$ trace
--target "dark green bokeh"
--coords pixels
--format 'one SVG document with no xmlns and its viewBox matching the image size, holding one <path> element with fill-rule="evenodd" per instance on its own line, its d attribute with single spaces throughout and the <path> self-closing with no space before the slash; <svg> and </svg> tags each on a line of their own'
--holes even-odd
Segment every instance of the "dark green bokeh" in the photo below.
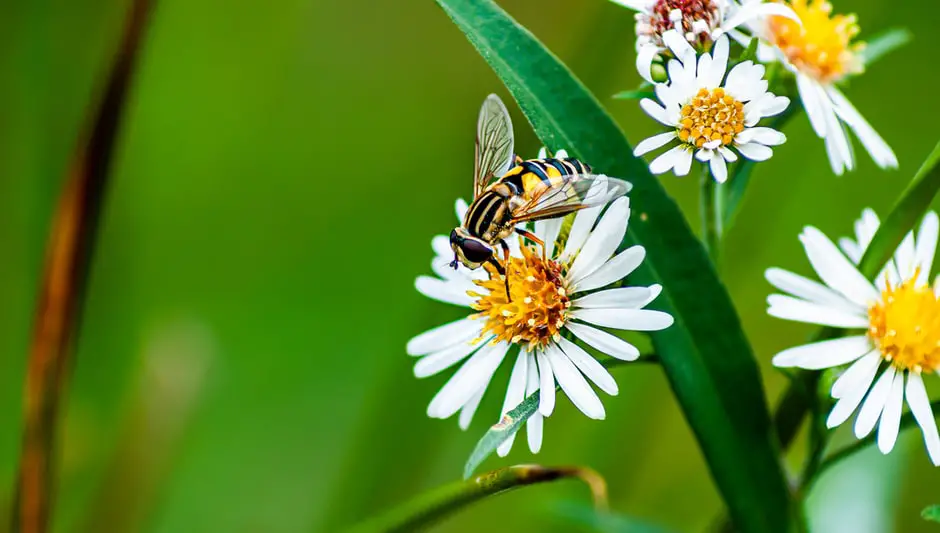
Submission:
<svg viewBox="0 0 940 533">
<path fill-rule="evenodd" d="M 499 410 L 507 369 L 498 378 L 468 433 L 460 432 L 455 421 L 429 420 L 423 411 L 444 377 L 415 380 L 403 348 L 408 337 L 461 313 L 458 309 L 427 301 L 413 290 L 413 277 L 429 271 L 430 237 L 454 225 L 453 200 L 469 193 L 473 127 L 479 103 L 488 92 L 507 93 L 460 33 L 432 2 L 204 2 L 165 0 L 158 5 L 127 114 L 93 270 L 61 446 L 56 531 L 330 531 L 459 476 L 465 457 Z M 50 216 L 62 174 L 118 35 L 127 2 L 81 0 L 35 3 L 13 0 L 0 6 L 0 300 L 0 512 L 8 507 L 19 448 L 22 384 L 35 295 Z M 842 0 L 838 7 L 856 10 L 865 35 L 902 25 L 914 31 L 915 43 L 878 64 L 846 90 L 852 100 L 897 151 L 902 169 L 883 173 L 861 152 L 859 170 L 841 178 L 831 176 L 822 145 L 802 117 L 786 130 L 790 141 L 757 170 L 742 212 L 728 238 L 723 272 L 759 358 L 773 400 L 785 381 L 768 367 L 771 354 L 802 339 L 811 329 L 771 319 L 765 315 L 763 269 L 773 265 L 809 272 L 796 236 L 806 223 L 835 235 L 845 234 L 865 205 L 884 213 L 937 140 L 933 51 L 940 45 L 929 1 Z M 508 460 L 491 459 L 485 467 L 527 462 L 587 464 L 606 475 L 614 509 L 686 531 L 710 525 L 721 505 L 698 450 L 658 368 L 618 368 L 621 395 L 605 399 L 608 421 L 588 421 L 565 400 L 547 425 L 544 452 L 533 458 L 519 442 Z M 506 1 L 501 4 L 564 60 L 606 104 L 635 144 L 656 128 L 634 103 L 607 97 L 635 84 L 632 13 L 603 0 Z M 937 500 L 940 474 L 931 467 L 915 429 L 889 458 L 870 452 L 831 472 L 813 496 L 813 509 L 850 514 L 855 505 L 901 531 L 931 531 L 918 512 Z M 442 524 L 440 531 L 479 531 L 498 517 L 508 531 L 569 531 L 571 524 L 551 510 L 560 500 L 587 499 L 587 491 L 573 483 L 531 488 L 489 500 Z M 663 181 L 695 221 L 697 183 L 665 176 Z M 519 152 L 534 155 L 539 145 L 512 104 Z M 838 479 L 855 481 L 840 490 Z"/>
</svg>

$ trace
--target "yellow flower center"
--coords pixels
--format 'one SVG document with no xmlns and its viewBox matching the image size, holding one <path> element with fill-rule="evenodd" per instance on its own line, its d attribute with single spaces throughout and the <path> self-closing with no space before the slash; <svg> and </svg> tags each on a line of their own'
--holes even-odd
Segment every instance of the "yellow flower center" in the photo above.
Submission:
<svg viewBox="0 0 940 533">
<path fill-rule="evenodd" d="M 495 333 L 497 341 L 506 341 L 526 346 L 530 351 L 536 347 L 543 346 L 558 335 L 566 321 L 570 302 L 561 264 L 541 258 L 541 252 L 522 246 L 523 258 L 511 257 L 505 268 L 508 276 L 511 299 L 507 297 L 505 280 L 490 264 L 484 265 L 490 275 L 490 279 L 473 281 L 479 286 L 488 290 L 485 294 L 468 291 L 469 296 L 478 299 L 472 306 L 478 313 L 473 317 L 486 320 L 481 338 Z"/>
<path fill-rule="evenodd" d="M 883 358 L 899 369 L 919 372 L 923 370 L 936 371 L 940 366 L 940 302 L 931 286 L 924 284 L 917 285 L 916 276 L 896 287 L 889 286 L 883 291 L 881 301 L 873 305 L 869 310 L 870 327 L 867 334 L 881 351 Z"/>
<path fill-rule="evenodd" d="M 782 51 L 796 69 L 820 82 L 827 83 L 835 82 L 848 74 L 856 74 L 862 72 L 863 66 L 858 53 L 864 47 L 864 43 L 851 43 L 852 39 L 859 33 L 856 15 L 832 15 L 832 6 L 827 0 L 792 0 L 788 3 L 802 22 L 802 27 L 793 20 L 778 16 L 770 17 L 769 22 L 770 41 Z"/>
<path fill-rule="evenodd" d="M 744 128 L 744 108 L 743 104 L 727 94 L 723 88 L 718 88 L 710 90 L 702 88 L 690 102 L 682 107 L 680 117 L 680 124 L 678 135 L 681 141 L 692 144 L 700 149 L 705 143 L 717 141 L 722 145 L 730 144 L 736 134 L 742 132 Z"/>
</svg>

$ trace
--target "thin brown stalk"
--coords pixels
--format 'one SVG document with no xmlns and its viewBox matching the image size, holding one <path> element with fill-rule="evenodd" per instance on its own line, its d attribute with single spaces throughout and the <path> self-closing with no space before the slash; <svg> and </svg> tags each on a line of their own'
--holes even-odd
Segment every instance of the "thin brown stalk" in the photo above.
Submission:
<svg viewBox="0 0 940 533">
<path fill-rule="evenodd" d="M 49 530 L 53 499 L 55 439 L 60 407 L 63 402 L 91 255 L 119 125 L 151 0 L 135 0 L 131 7 L 120 46 L 109 74 L 97 112 L 92 117 L 86 134 L 79 142 L 67 172 L 52 224 L 46 252 L 44 271 L 38 298 L 24 392 L 24 433 L 13 519 L 13 530 L 23 533 L 43 533 Z"/>
</svg>

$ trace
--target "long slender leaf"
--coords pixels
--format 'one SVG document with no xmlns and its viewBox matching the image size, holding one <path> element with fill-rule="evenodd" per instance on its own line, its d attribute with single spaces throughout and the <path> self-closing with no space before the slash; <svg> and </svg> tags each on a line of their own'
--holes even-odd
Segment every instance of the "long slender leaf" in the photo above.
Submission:
<svg viewBox="0 0 940 533">
<path fill-rule="evenodd" d="M 652 334 L 655 349 L 660 356 L 669 381 L 700 444 L 712 474 L 740 531 L 781 532 L 790 529 L 789 494 L 772 442 L 769 418 L 756 363 L 728 296 L 702 248 L 674 201 L 667 195 L 658 181 L 650 174 L 644 162 L 631 156 L 632 150 L 622 132 L 589 91 L 535 37 L 490 0 L 436 0 L 507 86 L 542 141 L 553 150 L 563 148 L 601 171 L 633 181 L 634 216 L 628 229 L 627 242 L 644 244 L 648 259 L 633 277 L 640 283 L 662 282 L 664 289 L 655 306 L 673 314 L 677 322 L 672 328 Z"/>
<path fill-rule="evenodd" d="M 422 530 L 442 518 L 486 497 L 529 485 L 550 482 L 563 479 L 579 479 L 589 485 L 596 507 L 607 508 L 606 482 L 593 470 L 581 467 L 545 467 L 537 465 L 520 465 L 505 468 L 483 474 L 469 480 L 453 483 L 434 489 L 379 515 L 353 527 L 347 533 L 409 533 Z"/>
<path fill-rule="evenodd" d="M 869 39 L 861 53 L 861 59 L 866 66 L 869 66 L 882 58 L 886 55 L 910 43 L 913 37 L 910 31 L 905 28 L 893 28 L 884 31 Z"/>
</svg>

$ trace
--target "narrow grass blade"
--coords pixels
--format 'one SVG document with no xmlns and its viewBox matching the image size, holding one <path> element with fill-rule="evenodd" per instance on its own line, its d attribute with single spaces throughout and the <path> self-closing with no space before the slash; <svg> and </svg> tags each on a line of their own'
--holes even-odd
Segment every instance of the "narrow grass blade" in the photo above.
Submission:
<svg viewBox="0 0 940 533">
<path fill-rule="evenodd" d="M 881 32 L 867 41 L 865 48 L 860 53 L 862 61 L 867 67 L 891 53 L 910 43 L 913 38 L 912 33 L 905 28 L 893 28 Z"/>
</svg>

